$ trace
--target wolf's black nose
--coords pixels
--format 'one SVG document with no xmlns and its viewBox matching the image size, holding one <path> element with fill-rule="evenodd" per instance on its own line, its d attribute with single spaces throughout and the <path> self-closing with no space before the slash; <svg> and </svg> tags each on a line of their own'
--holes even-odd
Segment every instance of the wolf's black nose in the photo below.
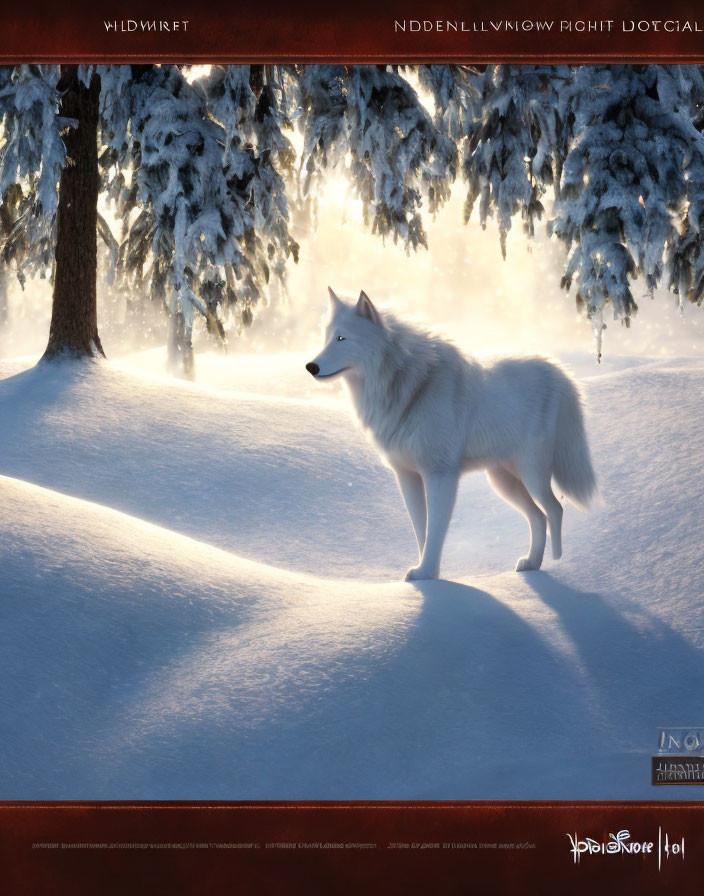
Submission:
<svg viewBox="0 0 704 896">
<path fill-rule="evenodd" d="M 318 365 L 314 362 L 310 362 L 306 364 L 306 368 L 314 377 L 318 374 L 320 369 Z"/>
</svg>

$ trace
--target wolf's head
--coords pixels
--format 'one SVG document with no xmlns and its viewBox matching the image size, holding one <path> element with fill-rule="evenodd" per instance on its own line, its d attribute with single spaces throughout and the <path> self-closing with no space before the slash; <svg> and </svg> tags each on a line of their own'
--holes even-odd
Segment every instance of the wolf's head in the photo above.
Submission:
<svg viewBox="0 0 704 896">
<path fill-rule="evenodd" d="M 315 359 L 306 365 L 306 369 L 317 379 L 333 379 L 346 373 L 361 374 L 375 355 L 375 350 L 383 338 L 384 326 L 383 319 L 365 292 L 361 292 L 356 305 L 351 305 L 339 299 L 329 286 L 330 308 L 330 317 L 324 333 L 325 346 Z"/>
</svg>

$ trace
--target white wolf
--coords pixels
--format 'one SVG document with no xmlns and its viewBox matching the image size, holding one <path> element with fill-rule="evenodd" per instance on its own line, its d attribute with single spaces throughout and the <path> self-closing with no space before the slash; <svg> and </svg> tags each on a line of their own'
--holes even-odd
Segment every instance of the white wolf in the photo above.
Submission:
<svg viewBox="0 0 704 896">
<path fill-rule="evenodd" d="M 305 367 L 318 380 L 343 377 L 362 425 L 368 430 L 394 472 L 414 528 L 421 561 L 405 575 L 408 581 L 438 577 L 441 552 L 455 502 L 460 474 L 484 468 L 495 491 L 527 518 L 530 526 L 530 551 L 517 561 L 517 571 L 540 568 L 546 543 L 546 521 L 550 528 L 553 557 L 561 557 L 561 526 L 563 509 L 552 490 L 551 481 L 576 504 L 586 508 L 597 489 L 585 432 L 581 398 L 574 380 L 555 362 L 538 357 L 505 358 L 485 366 L 463 355 L 457 347 L 386 312 L 380 312 L 363 291 L 356 305 L 341 301 L 329 287 L 331 310 L 323 351 Z"/>
</svg>

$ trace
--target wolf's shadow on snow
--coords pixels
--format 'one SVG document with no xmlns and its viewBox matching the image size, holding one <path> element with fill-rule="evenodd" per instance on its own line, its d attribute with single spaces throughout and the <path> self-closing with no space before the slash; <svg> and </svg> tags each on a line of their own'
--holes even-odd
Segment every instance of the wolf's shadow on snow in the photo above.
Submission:
<svg viewBox="0 0 704 896">
<path fill-rule="evenodd" d="M 462 727 L 457 715 L 465 711 L 478 721 L 464 747 L 480 756 L 505 754 L 506 764 L 520 762 L 520 754 L 543 755 L 548 764 L 553 761 L 558 781 L 561 759 L 582 754 L 590 777 L 601 761 L 620 753 L 625 785 L 637 777 L 644 786 L 650 777 L 650 757 L 657 752 L 658 726 L 700 724 L 696 711 L 704 685 L 704 653 L 662 619 L 616 594 L 607 600 L 598 593 L 581 591 L 564 583 L 548 572 L 529 572 L 523 579 L 549 612 L 543 623 L 533 608 L 526 608 L 526 617 L 500 599 L 465 585 L 446 581 L 414 584 L 423 599 L 422 610 L 406 650 L 426 655 L 417 665 L 427 669 L 429 652 L 436 649 L 442 656 L 436 666 L 438 696 L 452 683 L 452 700 L 444 706 L 441 698 L 433 709 L 438 727 L 448 732 Z M 454 796 L 498 798 L 501 794 L 500 782 L 483 782 L 478 775 L 469 794 L 456 789 Z M 686 796 L 682 787 L 659 789 L 657 795 Z M 562 637 L 554 644 L 555 623 L 546 618 L 555 614 Z M 550 797 L 544 785 L 537 785 L 535 797 Z M 520 797 L 525 799 L 531 790 L 529 783 Z"/>
<path fill-rule="evenodd" d="M 694 709 L 701 704 L 700 696 L 704 688 L 704 652 L 659 616 L 617 594 L 606 601 L 599 593 L 582 592 L 562 583 L 549 572 L 528 573 L 527 582 L 544 604 L 557 614 L 562 628 L 574 647 L 576 656 L 593 691 L 599 698 L 600 715 L 609 726 L 616 743 L 620 741 L 622 748 L 656 752 L 658 726 L 701 725 L 701 719 L 692 717 Z M 638 730 L 645 739 L 627 741 Z M 648 729 L 638 729 L 644 718 L 648 717 Z"/>
<path fill-rule="evenodd" d="M 222 798 L 369 798 L 392 799 L 562 798 L 578 790 L 580 765 L 592 781 L 601 762 L 623 770 L 624 799 L 643 789 L 650 777 L 649 756 L 657 751 L 657 725 L 685 724 L 704 682 L 703 665 L 700 653 L 664 622 L 599 596 L 571 588 L 547 573 L 529 573 L 525 581 L 546 609 L 542 614 L 533 601 L 514 606 L 480 589 L 447 581 L 413 584 L 420 599 L 418 610 L 401 633 L 380 649 L 355 651 L 318 691 L 243 735 L 244 765 L 237 765 L 238 746 L 234 743 L 230 772 L 209 763 L 204 731 L 180 744 L 181 761 L 196 762 Z M 222 786 L 236 768 L 232 792 L 223 793 Z M 524 780 L 517 785 L 517 770 L 523 768 Z"/>
<path fill-rule="evenodd" d="M 294 668 L 262 669 L 273 674 L 272 686 L 288 696 L 248 725 L 234 727 L 227 714 L 211 717 L 205 709 L 200 718 L 124 753 L 134 791 L 120 797 L 227 799 L 455 799 L 642 798 L 649 788 L 650 756 L 657 752 L 657 726 L 702 723 L 691 715 L 704 686 L 704 663 L 700 652 L 665 622 L 626 601 L 574 589 L 546 572 L 527 573 L 514 598 L 500 598 L 480 589 L 447 581 L 413 584 L 406 599 L 418 601 L 386 626 L 361 635 L 359 645 L 321 662 L 312 629 L 309 662 L 299 655 Z M 228 697 L 239 715 L 247 712 L 247 700 L 233 679 Z M 653 796 L 686 797 L 690 787 L 654 790 Z M 306 675 L 297 684 L 298 669 Z"/>
</svg>

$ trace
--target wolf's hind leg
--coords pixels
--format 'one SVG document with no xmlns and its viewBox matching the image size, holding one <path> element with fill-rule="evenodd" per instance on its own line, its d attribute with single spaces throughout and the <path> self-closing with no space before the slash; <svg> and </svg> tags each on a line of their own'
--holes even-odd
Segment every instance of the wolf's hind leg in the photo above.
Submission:
<svg viewBox="0 0 704 896">
<path fill-rule="evenodd" d="M 406 469 L 394 469 L 395 475 L 415 532 L 419 550 L 419 557 L 422 556 L 426 537 L 426 529 L 427 513 L 425 492 L 422 478 L 420 474 Z"/>
<path fill-rule="evenodd" d="M 438 577 L 442 549 L 454 506 L 460 474 L 454 473 L 433 473 L 425 475 L 423 479 L 425 488 L 427 508 L 427 533 L 420 565 L 409 570 L 406 576 L 407 581 L 431 579 Z"/>
<path fill-rule="evenodd" d="M 531 536 L 529 553 L 517 560 L 516 571 L 540 569 L 544 553 L 546 538 L 546 517 L 531 497 L 523 482 L 504 467 L 494 467 L 487 470 L 487 476 L 492 487 L 501 497 L 525 516 L 529 523 Z"/>
<path fill-rule="evenodd" d="M 547 516 L 551 540 L 553 558 L 558 559 L 562 556 L 561 530 L 563 511 L 562 506 L 552 491 L 550 472 L 543 473 L 536 470 L 519 470 L 525 485 L 533 499 L 540 507 Z"/>
</svg>

